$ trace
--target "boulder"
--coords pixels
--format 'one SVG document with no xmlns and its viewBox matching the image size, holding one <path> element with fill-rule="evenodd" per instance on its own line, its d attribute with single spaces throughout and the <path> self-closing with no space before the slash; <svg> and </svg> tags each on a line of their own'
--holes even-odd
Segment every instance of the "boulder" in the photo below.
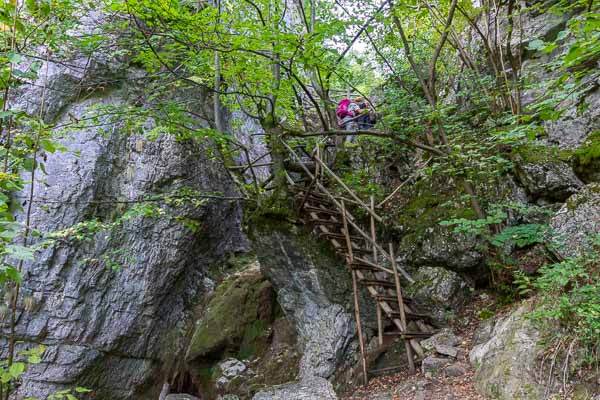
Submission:
<svg viewBox="0 0 600 400">
<path fill-rule="evenodd" d="M 591 134 L 600 128 L 600 90 L 596 89 L 584 98 L 570 100 L 570 103 L 561 105 L 566 110 L 557 121 L 546 121 L 543 126 L 548 135 L 548 139 L 552 143 L 558 144 L 561 148 L 574 150 L 580 147 Z M 585 103 L 589 105 L 582 112 L 579 105 Z"/>
<path fill-rule="evenodd" d="M 457 377 L 465 375 L 467 372 L 467 368 L 463 365 L 459 363 L 455 363 L 455 364 L 448 365 L 448 366 L 444 368 L 443 373 L 444 376 L 449 377 Z"/>
<path fill-rule="evenodd" d="M 247 366 L 242 362 L 234 358 L 230 358 L 225 360 L 218 364 L 218 366 L 221 371 L 222 376 L 231 379 L 236 377 L 243 373 L 247 370 Z"/>
<path fill-rule="evenodd" d="M 326 379 L 316 376 L 304 378 L 300 383 L 287 384 L 275 387 L 255 394 L 252 400 L 333 400 L 337 400 L 338 398 L 331 383 Z"/>
<path fill-rule="evenodd" d="M 198 321 L 187 351 L 186 359 L 191 376 L 202 384 L 203 389 L 210 398 L 221 395 L 251 396 L 258 388 L 285 383 L 296 379 L 298 374 L 299 358 L 296 347 L 296 337 L 294 329 L 286 319 L 281 317 L 281 310 L 276 302 L 275 293 L 270 282 L 262 275 L 256 258 L 249 258 L 245 267 L 240 271 L 226 278 L 216 288 Z M 232 264 L 244 263 L 241 259 Z"/>
<path fill-rule="evenodd" d="M 437 322 L 445 323 L 448 311 L 455 311 L 466 304 L 470 296 L 469 284 L 459 275 L 455 272 L 439 267 L 420 267 L 411 275 L 416 282 L 406 288 L 407 295 L 414 299 L 416 303 L 426 308 Z"/>
<path fill-rule="evenodd" d="M 441 373 L 444 367 L 445 367 L 453 362 L 450 359 L 441 357 L 431 356 L 427 356 L 422 362 L 421 367 L 423 375 L 424 374 L 427 376 L 435 376 Z"/>
<path fill-rule="evenodd" d="M 540 163 L 534 163 L 518 162 L 515 171 L 518 178 L 521 183 L 526 189 L 530 197 L 535 200 L 542 199 L 552 201 L 564 201 L 570 196 L 578 191 L 584 184 L 575 174 L 570 165 L 565 162 L 553 160 Z"/>
<path fill-rule="evenodd" d="M 438 220 L 435 225 L 426 228 L 424 232 L 405 235 L 399 244 L 398 255 L 398 264 L 417 267 L 426 266 L 433 266 L 445 268 L 449 270 L 461 272 L 463 271 L 472 272 L 482 267 L 484 258 L 482 253 L 478 249 L 480 242 L 476 237 L 453 233 L 452 228 L 437 225 Z"/>
<path fill-rule="evenodd" d="M 459 338 L 448 328 L 444 328 L 434 335 L 420 342 L 423 349 L 430 352 L 437 349 L 439 347 L 451 347 L 459 345 L 461 342 Z"/>
<path fill-rule="evenodd" d="M 67 135 L 60 142 L 70 151 L 49 153 L 44 156 L 46 174 L 38 170 L 34 184 L 35 196 L 45 201 L 33 203 L 30 224 L 43 235 L 56 231 L 59 236 L 55 241 L 38 252 L 35 262 L 24 265 L 22 293 L 36 299 L 36 308 L 26 312 L 25 304 L 20 303 L 17 330 L 20 352 L 42 343 L 46 346 L 45 363 L 30 367 L 16 393 L 17 398 L 42 398 L 71 386 L 73 382 L 83 382 L 100 396 L 113 399 L 139 399 L 141 390 L 148 390 L 157 398 L 162 382 L 148 382 L 172 363 L 178 352 L 184 349 L 186 324 L 190 321 L 196 304 L 206 293 L 210 266 L 229 253 L 248 251 L 248 242 L 242 232 L 241 219 L 242 211 L 239 201 L 204 201 L 175 204 L 137 202 L 149 196 L 176 193 L 185 190 L 214 193 L 236 198 L 239 194 L 225 167 L 196 142 L 179 140 L 169 134 L 150 141 L 142 135 L 131 135 L 128 128 L 101 117 L 96 126 L 79 129 L 75 135 Z M 68 99 L 57 115 L 58 125 L 69 122 L 69 114 L 82 119 L 89 107 L 109 106 L 130 107 L 130 97 L 143 96 L 132 82 L 81 99 Z M 91 221 L 106 222 L 108 227 L 96 233 L 83 228 L 85 240 L 77 239 L 73 225 Z M 6 350 L 9 327 L 0 320 L 0 354 Z M 190 104 L 200 103 L 203 99 L 190 98 Z M 120 219 L 129 210 L 129 218 Z"/>
<path fill-rule="evenodd" d="M 538 357 L 541 353 L 538 343 L 540 333 L 526 316 L 531 310 L 531 305 L 526 303 L 513 312 L 495 322 L 490 339 L 474 347 L 470 353 L 470 360 L 476 371 L 474 379 L 476 386 L 481 393 L 491 399 L 506 400 L 520 399 L 525 400 L 540 400 L 544 388 L 538 383 L 536 372 L 539 366 Z"/>
<path fill-rule="evenodd" d="M 166 396 L 165 400 L 200 400 L 199 398 L 188 394 L 170 394 Z"/>
<path fill-rule="evenodd" d="M 561 245 L 557 250 L 563 257 L 576 256 L 584 252 L 589 249 L 591 245 L 588 239 L 591 235 L 600 234 L 600 184 L 589 184 L 578 193 L 569 198 L 552 219 L 551 224 L 557 235 Z"/>
</svg>

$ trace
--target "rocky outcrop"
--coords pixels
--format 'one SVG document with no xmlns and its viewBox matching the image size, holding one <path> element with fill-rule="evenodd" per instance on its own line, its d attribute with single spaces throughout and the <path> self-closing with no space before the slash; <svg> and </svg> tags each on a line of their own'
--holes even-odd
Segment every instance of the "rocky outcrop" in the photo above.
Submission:
<svg viewBox="0 0 600 400">
<path fill-rule="evenodd" d="M 303 232 L 290 225 L 273 224 L 263 221 L 258 229 L 254 230 L 252 235 L 253 245 L 261 265 L 261 269 L 271 280 L 277 291 L 278 301 L 287 317 L 297 329 L 300 347 L 303 353 L 300 363 L 300 382 L 271 391 L 257 393 L 254 399 L 286 399 L 290 398 L 307 399 L 326 399 L 333 398 L 333 390 L 326 378 L 332 378 L 341 365 L 354 363 L 356 344 L 354 340 L 356 328 L 349 302 L 351 298 L 348 275 L 342 260 L 330 254 L 328 249 L 317 244 Z"/>
<path fill-rule="evenodd" d="M 423 234 L 411 234 L 407 235 L 402 239 L 398 252 L 398 262 L 404 265 L 418 266 L 441 267 L 454 271 L 465 271 L 474 272 L 482 266 L 484 256 L 478 249 L 479 241 L 474 237 L 468 237 L 465 235 L 458 235 L 453 232 L 451 228 L 439 226 L 430 226 Z"/>
<path fill-rule="evenodd" d="M 437 321 L 442 324 L 446 323 L 446 318 L 448 314 L 460 308 L 466 304 L 470 296 L 469 284 L 460 276 L 455 272 L 443 268 L 435 267 L 421 267 L 412 274 L 415 284 L 407 286 L 406 291 L 409 296 L 418 304 L 426 309 L 432 316 Z"/>
<path fill-rule="evenodd" d="M 589 184 L 578 193 L 569 198 L 552 219 L 551 224 L 557 235 L 561 245 L 557 250 L 563 257 L 576 256 L 582 254 L 591 247 L 590 239 L 592 235 L 596 235 L 600 234 L 600 184 Z"/>
<path fill-rule="evenodd" d="M 31 226 L 45 235 L 55 231 L 54 239 L 40 250 L 35 263 L 24 266 L 22 298 L 35 301 L 35 308 L 19 303 L 16 329 L 20 351 L 41 343 L 47 348 L 41 364 L 32 366 L 24 376 L 15 398 L 35 397 L 43 398 L 56 391 L 77 385 L 93 388 L 98 399 L 140 399 L 148 391 L 157 397 L 163 382 L 160 377 L 169 373 L 180 344 L 178 340 L 194 306 L 207 290 L 208 268 L 227 254 L 248 250 L 248 242 L 241 230 L 241 209 L 236 188 L 222 164 L 206 153 L 212 144 L 178 140 L 172 135 L 158 136 L 154 141 L 130 132 L 130 127 L 119 116 L 119 110 L 134 105 L 144 107 L 143 76 L 134 69 L 124 72 L 124 65 L 106 57 L 79 57 L 67 65 L 50 64 L 45 119 L 66 125 L 85 118 L 93 107 L 101 107 L 110 112 L 91 124 L 82 124 L 73 132 L 56 133 L 67 150 L 43 154 L 45 173 L 39 168 L 34 184 L 35 202 L 32 206 Z M 41 85 L 24 87 L 17 99 L 19 107 L 35 114 Z M 7 322 L 0 321 L 0 359 L 6 355 Z M 189 95 L 190 105 L 201 110 L 205 101 L 200 92 Z M 169 201 L 169 196 L 177 197 L 182 193 L 192 193 L 192 201 Z M 194 196 L 204 193 L 234 198 L 226 201 Z M 153 121 L 143 121 L 140 127 L 146 133 L 154 128 Z M 31 189 L 26 189 L 23 202 Z"/>
<path fill-rule="evenodd" d="M 571 166 L 565 162 L 555 160 L 538 163 L 518 162 L 515 172 L 519 180 L 533 200 L 542 199 L 561 202 L 578 191 L 584 184 L 575 174 Z"/>
<path fill-rule="evenodd" d="M 249 399 L 258 389 L 296 380 L 298 374 L 299 354 L 296 347 L 296 336 L 293 328 L 286 319 L 282 317 L 271 283 L 261 274 L 258 263 L 254 258 L 242 270 L 227 277 L 215 290 L 197 322 L 186 355 L 186 364 L 193 381 L 197 383 L 204 399 L 212 399 L 227 396 L 237 396 L 242 399 Z"/>
<path fill-rule="evenodd" d="M 476 370 L 475 381 L 478 390 L 490 399 L 507 400 L 519 399 L 524 400 L 539 400 L 543 393 L 543 386 L 538 383 L 536 372 L 539 366 L 537 362 L 538 357 L 541 353 L 538 343 L 540 333 L 526 315 L 531 312 L 530 304 L 525 304 L 510 314 L 496 321 L 488 335 L 483 335 L 484 342 L 474 347 L 470 353 L 470 360 Z"/>
</svg>

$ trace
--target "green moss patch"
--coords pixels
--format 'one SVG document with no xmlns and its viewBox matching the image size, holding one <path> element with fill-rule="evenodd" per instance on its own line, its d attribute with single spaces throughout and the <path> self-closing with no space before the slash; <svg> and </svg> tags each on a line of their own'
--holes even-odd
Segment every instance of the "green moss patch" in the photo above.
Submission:
<svg viewBox="0 0 600 400">
<path fill-rule="evenodd" d="M 263 350 L 268 344 L 268 327 L 274 318 L 276 305 L 275 294 L 269 281 L 265 280 L 258 270 L 235 275 L 223 281 L 217 288 L 208 305 L 204 316 L 198 323 L 194 332 L 187 354 L 187 360 L 192 362 L 222 359 L 227 356 L 247 358 Z"/>
<path fill-rule="evenodd" d="M 600 175 L 600 130 L 597 130 L 589 136 L 582 146 L 573 153 L 573 160 L 575 171 L 584 181 L 590 182 L 598 179 Z"/>
<path fill-rule="evenodd" d="M 542 164 L 550 162 L 555 162 L 559 161 L 568 162 L 574 153 L 570 150 L 562 150 L 555 146 L 528 144 L 518 145 L 512 148 L 511 155 L 513 161 L 521 162 L 527 164 Z"/>
</svg>

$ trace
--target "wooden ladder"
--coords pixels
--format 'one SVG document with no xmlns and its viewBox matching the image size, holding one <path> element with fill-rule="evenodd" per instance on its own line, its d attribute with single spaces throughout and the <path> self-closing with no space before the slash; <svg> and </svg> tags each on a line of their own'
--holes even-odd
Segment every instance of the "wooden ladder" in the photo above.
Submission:
<svg viewBox="0 0 600 400">
<path fill-rule="evenodd" d="M 415 362 L 424 357 L 419 341 L 432 335 L 434 331 L 427 323 L 431 319 L 426 315 L 417 313 L 410 299 L 403 296 L 401 281 L 414 282 L 409 274 L 397 265 L 391 242 L 387 251 L 378 243 L 376 235 L 376 223 L 383 221 L 376 212 L 373 197 L 368 205 L 364 202 L 321 160 L 319 147 L 310 155 L 313 172 L 286 142 L 283 143 L 293 157 L 297 158 L 310 180 L 310 184 L 298 185 L 288 174 L 288 181 L 296 199 L 300 202 L 299 209 L 304 214 L 306 222 L 311 226 L 314 232 L 330 241 L 335 250 L 345 258 L 352 280 L 355 312 L 358 334 L 364 383 L 368 383 L 368 369 L 359 300 L 359 285 L 364 286 L 369 294 L 375 300 L 378 328 L 378 342 L 381 347 L 384 343 L 384 335 L 394 334 L 404 340 L 410 373 L 415 373 Z M 368 233 L 358 224 L 356 219 L 347 208 L 348 203 L 363 210 L 370 217 L 370 229 Z M 333 195 L 324 182 L 324 178 L 340 185 L 349 197 Z M 389 333 L 384 333 L 384 318 L 389 318 L 396 330 Z"/>
</svg>

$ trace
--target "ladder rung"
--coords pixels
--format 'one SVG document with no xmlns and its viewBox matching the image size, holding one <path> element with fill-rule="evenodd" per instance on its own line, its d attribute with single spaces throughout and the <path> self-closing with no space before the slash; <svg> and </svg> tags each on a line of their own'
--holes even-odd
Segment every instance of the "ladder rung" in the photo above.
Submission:
<svg viewBox="0 0 600 400">
<path fill-rule="evenodd" d="M 382 268 L 378 265 L 368 260 L 358 257 L 354 257 L 354 262 L 358 264 L 366 265 L 380 269 Z"/>
<path fill-rule="evenodd" d="M 382 270 L 378 267 L 373 265 L 361 263 L 359 262 L 353 262 L 350 267 L 354 270 L 361 270 L 379 272 Z"/>
<path fill-rule="evenodd" d="M 353 253 L 362 254 L 373 254 L 373 250 L 364 248 L 356 247 L 352 247 L 352 249 Z"/>
<path fill-rule="evenodd" d="M 369 255 L 372 254 L 372 250 L 361 248 L 355 248 L 353 247 L 352 249 L 353 255 L 360 254 L 365 254 Z M 348 252 L 347 248 L 348 247 L 344 246 L 343 247 L 336 249 L 340 252 L 344 254 L 347 254 Z"/>
<path fill-rule="evenodd" d="M 374 377 L 376 376 L 394 373 L 395 372 L 401 371 L 407 367 L 404 366 L 394 366 L 390 367 L 370 370 L 368 372 L 369 375 Z"/>
<path fill-rule="evenodd" d="M 434 332 L 406 332 L 394 331 L 390 332 L 385 332 L 382 334 L 389 336 L 398 336 L 403 339 L 404 339 L 427 338 L 432 336 L 436 333 Z"/>
<path fill-rule="evenodd" d="M 393 304 L 397 304 L 397 297 L 393 295 L 387 295 L 380 294 L 373 296 L 377 301 L 381 301 L 392 302 Z M 403 298 L 403 302 L 406 304 L 410 304 L 412 301 L 412 299 L 404 297 Z"/>
<path fill-rule="evenodd" d="M 343 223 L 338 221 L 324 219 L 316 218 L 312 218 L 309 220 L 312 224 L 317 225 L 328 225 L 339 226 L 343 226 Z"/>
<path fill-rule="evenodd" d="M 345 235 L 341 233 L 331 232 L 320 232 L 319 235 L 325 236 L 333 238 L 345 240 L 346 236 Z M 350 237 L 351 241 L 358 240 L 365 240 L 361 237 L 356 236 L 352 236 Z"/>
<path fill-rule="evenodd" d="M 339 211 L 334 210 L 324 209 L 317 207 L 312 206 L 305 204 L 304 207 L 305 210 L 308 211 L 325 214 L 338 216 L 341 215 Z"/>
<path fill-rule="evenodd" d="M 412 320 L 410 321 L 419 320 L 429 320 L 431 317 L 429 315 L 423 314 L 419 314 L 415 313 L 405 312 L 405 316 L 407 320 Z M 400 318 L 400 312 L 395 310 L 394 311 L 387 313 L 390 317 L 395 318 Z"/>
<path fill-rule="evenodd" d="M 306 203 L 319 204 L 332 207 L 332 203 L 326 199 L 316 198 L 310 196 L 306 199 Z M 296 197 L 300 200 L 303 200 L 304 198 L 300 196 Z"/>
<path fill-rule="evenodd" d="M 372 279 L 360 279 L 359 282 L 365 285 L 372 286 L 393 287 L 395 287 L 395 283 L 387 281 Z"/>
<path fill-rule="evenodd" d="M 325 200 L 330 200 L 330 198 L 326 195 L 320 193 L 314 189 L 309 192 L 308 198 L 309 197 L 317 198 Z M 302 197 L 306 195 L 307 191 L 305 187 L 301 187 L 293 190 L 295 191 L 297 196 Z"/>
</svg>

